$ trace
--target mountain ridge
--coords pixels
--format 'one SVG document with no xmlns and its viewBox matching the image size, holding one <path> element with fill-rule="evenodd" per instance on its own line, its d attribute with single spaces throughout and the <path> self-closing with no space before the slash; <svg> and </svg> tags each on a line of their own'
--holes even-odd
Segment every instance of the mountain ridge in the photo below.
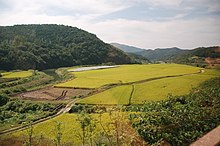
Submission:
<svg viewBox="0 0 220 146">
<path fill-rule="evenodd" d="M 153 50 L 149 49 L 147 50 L 142 48 L 141 51 L 137 52 L 134 51 L 135 54 L 140 55 L 148 59 L 153 62 L 159 62 L 161 61 L 166 62 L 186 64 L 189 64 L 203 67 L 208 66 L 219 66 L 220 62 L 220 47 L 218 46 L 213 46 L 209 47 L 200 47 L 188 50 L 175 47 L 169 48 L 158 48 Z M 132 51 L 132 48 L 135 48 L 135 50 L 141 49 L 139 48 L 135 47 L 131 46 L 132 47 L 122 44 L 117 44 L 117 47 L 122 50 L 127 51 L 123 48 L 125 48 L 130 51 Z M 130 49 L 127 48 L 131 47 L 130 48 Z"/>
</svg>

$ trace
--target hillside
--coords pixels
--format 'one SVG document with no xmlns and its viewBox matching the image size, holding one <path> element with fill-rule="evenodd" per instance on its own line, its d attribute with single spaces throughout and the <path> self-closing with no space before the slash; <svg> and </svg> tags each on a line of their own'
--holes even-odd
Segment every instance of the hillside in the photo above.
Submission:
<svg viewBox="0 0 220 146">
<path fill-rule="evenodd" d="M 218 66 L 220 63 L 220 47 L 216 46 L 210 47 L 201 47 L 190 50 L 183 50 L 175 47 L 173 48 L 169 48 L 150 50 L 151 49 L 146 50 L 138 48 L 125 45 L 118 44 L 116 43 L 111 44 L 114 45 L 124 51 L 129 53 L 132 52 L 138 55 L 140 55 L 148 59 L 153 62 L 161 61 L 179 63 L 186 64 L 190 64 L 198 66 Z"/>
<path fill-rule="evenodd" d="M 153 50 L 149 49 L 143 49 L 131 46 L 115 43 L 113 43 L 111 44 L 118 48 L 128 53 L 134 53 L 138 55 L 140 55 L 154 62 L 155 61 L 165 61 L 175 58 L 176 55 L 181 53 L 185 51 L 175 47 L 171 48 L 157 49 Z"/>
<path fill-rule="evenodd" d="M 87 32 L 83 30 L 73 27 L 61 25 L 49 25 L 26 25 L 4 26 L 6 27 L 0 26 L 0 70 L 25 69 L 40 69 L 56 68 L 60 67 L 77 65 L 110 63 L 118 64 L 131 63 L 131 58 L 127 54 L 111 45 L 105 43 L 98 38 L 93 34 Z"/>
<path fill-rule="evenodd" d="M 169 61 L 174 59 L 176 55 L 181 54 L 185 51 L 178 48 L 174 47 L 175 48 L 167 48 L 161 49 L 149 50 L 145 50 L 141 52 L 136 53 L 140 55 L 141 55 L 147 58 L 152 61 Z"/>
<path fill-rule="evenodd" d="M 186 51 L 183 53 L 178 55 L 174 58 L 173 62 L 180 63 L 189 64 L 193 64 L 199 66 L 207 66 L 211 67 L 215 66 L 218 67 L 220 63 L 220 47 L 216 46 L 212 46 L 214 47 L 201 47 L 191 50 Z"/>
</svg>

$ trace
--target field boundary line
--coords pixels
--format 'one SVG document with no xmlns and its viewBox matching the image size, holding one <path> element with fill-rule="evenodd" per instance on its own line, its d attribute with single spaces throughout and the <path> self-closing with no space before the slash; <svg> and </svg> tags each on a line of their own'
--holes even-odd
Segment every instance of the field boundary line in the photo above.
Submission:
<svg viewBox="0 0 220 146">
<path fill-rule="evenodd" d="M 135 90 L 134 88 L 136 87 L 132 84 L 132 88 L 131 93 L 129 98 L 128 105 L 131 105 L 131 101 L 133 94 Z"/>
</svg>

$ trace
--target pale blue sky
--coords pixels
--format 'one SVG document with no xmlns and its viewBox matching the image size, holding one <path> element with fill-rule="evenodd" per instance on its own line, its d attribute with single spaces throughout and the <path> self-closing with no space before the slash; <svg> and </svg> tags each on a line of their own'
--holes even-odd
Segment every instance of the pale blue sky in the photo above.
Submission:
<svg viewBox="0 0 220 146">
<path fill-rule="evenodd" d="M 207 46 L 220 45 L 220 0 L 18 0 L 0 0 L 0 25 L 4 26 L 18 24 L 61 24 L 75 26 L 96 34 L 99 38 L 108 43 L 115 42 L 131 45 L 143 48 L 161 48 L 168 47 L 193 48 L 201 46 Z"/>
</svg>

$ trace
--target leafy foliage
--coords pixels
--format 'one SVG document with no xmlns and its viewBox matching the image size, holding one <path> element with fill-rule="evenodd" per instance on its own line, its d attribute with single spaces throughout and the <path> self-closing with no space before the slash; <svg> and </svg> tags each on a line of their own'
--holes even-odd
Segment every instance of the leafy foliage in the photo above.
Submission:
<svg viewBox="0 0 220 146">
<path fill-rule="evenodd" d="M 9 128 L 8 126 L 12 125 L 16 125 L 21 124 L 24 122 L 30 121 L 34 121 L 44 117 L 46 117 L 53 114 L 57 112 L 56 107 L 56 105 L 48 103 L 35 103 L 27 102 L 20 100 L 11 100 L 4 105 L 0 107 L 0 130 Z"/>
<path fill-rule="evenodd" d="M 6 94 L 0 94 L 0 106 L 4 105 L 8 102 L 9 98 Z"/>
<path fill-rule="evenodd" d="M 142 137 L 148 142 L 152 144 L 162 140 L 166 140 L 173 145 L 188 145 L 202 135 L 215 127 L 220 124 L 220 94 L 220 78 L 215 78 L 215 79 L 205 82 L 200 88 L 196 89 L 192 92 L 186 96 L 174 97 L 170 96 L 170 99 L 166 101 L 149 103 L 142 106 L 131 106 L 126 109 L 132 111 L 139 112 L 138 114 L 136 113 L 130 115 L 130 119 L 137 130 Z"/>
<path fill-rule="evenodd" d="M 6 70 L 19 69 L 39 69 L 56 68 L 64 66 L 68 66 L 88 64 L 99 64 L 103 63 L 112 62 L 117 64 L 126 63 L 130 63 L 131 59 L 123 52 L 112 46 L 103 42 L 95 36 L 95 35 L 74 27 L 59 25 L 17 25 L 13 26 L 0 27 L 0 69 Z"/>
</svg>

